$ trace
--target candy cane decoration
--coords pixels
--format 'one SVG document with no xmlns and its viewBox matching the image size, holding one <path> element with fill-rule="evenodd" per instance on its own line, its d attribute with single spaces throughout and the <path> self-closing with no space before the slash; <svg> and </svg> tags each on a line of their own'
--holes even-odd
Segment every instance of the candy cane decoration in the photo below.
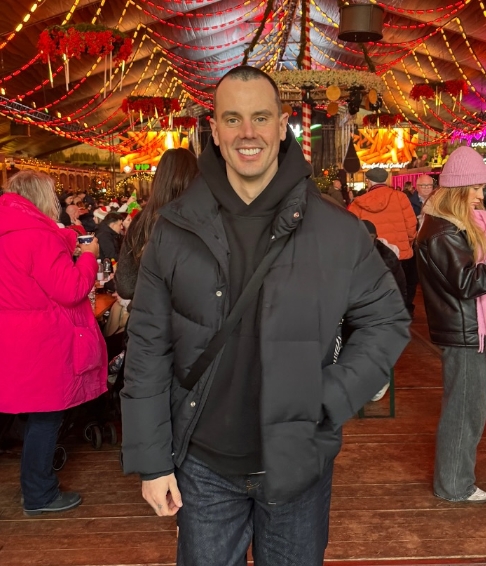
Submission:
<svg viewBox="0 0 486 566">
<path fill-rule="evenodd" d="M 303 102 L 302 107 L 302 128 L 303 132 L 302 137 L 302 146 L 304 157 L 310 163 L 312 159 L 311 148 L 311 118 L 312 108 L 310 104 Z M 305 21 L 305 49 L 303 63 L 303 70 L 311 70 L 310 37 L 310 4 L 309 0 L 302 0 L 302 24 L 303 26 Z"/>
</svg>

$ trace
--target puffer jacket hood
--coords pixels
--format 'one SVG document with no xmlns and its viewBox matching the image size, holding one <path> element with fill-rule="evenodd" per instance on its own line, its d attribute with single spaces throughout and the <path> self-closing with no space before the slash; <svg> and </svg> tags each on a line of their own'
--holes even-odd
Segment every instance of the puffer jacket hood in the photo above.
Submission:
<svg viewBox="0 0 486 566">
<path fill-rule="evenodd" d="M 380 184 L 372 186 L 374 188 L 364 195 L 355 198 L 348 210 L 362 220 L 368 220 L 374 224 L 377 230 L 378 237 L 385 239 L 390 243 L 398 247 L 400 252 L 400 260 L 410 259 L 413 255 L 412 243 L 416 235 L 417 219 L 407 196 L 401 191 L 392 189 L 386 185 Z"/>
<path fill-rule="evenodd" d="M 31 202 L 27 199 L 15 193 L 6 193 L 0 197 L 0 237 L 11 232 L 17 232 L 21 230 L 44 230 L 54 232 L 57 234 L 61 233 L 72 253 L 76 244 L 76 234 L 70 230 L 60 232 L 58 225 L 44 214 Z"/>
<path fill-rule="evenodd" d="M 390 192 L 392 189 L 386 185 L 378 184 L 380 185 L 374 185 L 372 189 L 363 195 L 359 196 L 355 200 L 356 205 L 369 212 L 376 213 L 384 211 L 389 205 L 391 197 L 393 193 Z M 387 190 L 379 190 L 384 188 Z"/>
</svg>

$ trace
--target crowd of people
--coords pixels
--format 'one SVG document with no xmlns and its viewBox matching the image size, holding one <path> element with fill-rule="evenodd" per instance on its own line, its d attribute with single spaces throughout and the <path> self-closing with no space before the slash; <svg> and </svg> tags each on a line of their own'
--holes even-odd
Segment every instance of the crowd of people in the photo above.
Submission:
<svg viewBox="0 0 486 566">
<path fill-rule="evenodd" d="M 24 170 L 10 179 L 0 200 L 0 267 L 6 292 L 0 298 L 0 342 L 5 349 L 0 412 L 29 415 L 20 470 L 24 512 L 31 516 L 71 509 L 82 503 L 79 493 L 63 491 L 51 467 L 55 440 L 65 410 L 102 394 L 106 390 L 107 354 L 87 296 L 96 278 L 98 256 L 117 261 L 114 289 L 123 300 L 130 301 L 121 395 L 124 472 L 140 474 L 143 496 L 158 516 L 178 516 L 178 565 L 223 566 L 245 564 L 249 543 L 258 566 L 321 566 L 327 545 L 333 462 L 341 447 L 342 427 L 365 403 L 386 393 L 391 369 L 407 344 L 417 282 L 420 277 L 432 341 L 442 347 L 444 398 L 437 436 L 434 494 L 450 501 L 486 502 L 486 493 L 475 484 L 476 449 L 486 421 L 486 367 L 483 344 L 486 331 L 486 217 L 482 205 L 486 166 L 478 152 L 464 146 L 451 153 L 436 189 L 429 175 L 418 176 L 416 187 L 392 190 L 386 170 L 376 167 L 366 171 L 366 193 L 355 197 L 338 180 L 324 199 L 311 179 L 311 169 L 287 123 L 276 84 L 263 71 L 243 65 L 228 72 L 216 86 L 210 140 L 198 160 L 186 149 L 169 150 L 162 156 L 147 204 L 135 214 L 127 213 L 132 200 L 98 205 L 87 194 L 55 196 L 53 180 L 41 173 Z M 76 235 L 96 234 L 90 243 L 77 243 Z"/>
</svg>

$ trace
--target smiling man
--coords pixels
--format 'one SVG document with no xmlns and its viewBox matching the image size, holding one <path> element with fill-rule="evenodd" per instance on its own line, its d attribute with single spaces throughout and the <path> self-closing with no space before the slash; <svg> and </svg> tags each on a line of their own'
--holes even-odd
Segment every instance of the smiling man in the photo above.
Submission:
<svg viewBox="0 0 486 566">
<path fill-rule="evenodd" d="M 360 221 L 343 209 L 322 199 L 310 176 L 312 171 L 287 124 L 288 115 L 282 112 L 278 89 L 270 77 L 258 69 L 244 66 L 233 69 L 220 80 L 215 92 L 212 137 L 198 161 L 201 174 L 179 199 L 164 207 L 143 256 L 129 323 L 129 341 L 122 398 L 124 470 L 141 474 L 143 495 L 159 516 L 177 515 L 179 528 L 178 561 L 179 566 L 244 566 L 250 542 L 256 566 L 321 566 L 327 541 L 333 461 L 341 445 L 341 425 L 386 384 L 390 370 L 408 340 L 408 318 L 400 294 Z M 235 327 L 198 381 L 191 380 L 191 369 L 225 321 L 261 261 L 277 249 L 281 249 Z M 337 358 L 343 319 L 348 341 Z"/>
</svg>

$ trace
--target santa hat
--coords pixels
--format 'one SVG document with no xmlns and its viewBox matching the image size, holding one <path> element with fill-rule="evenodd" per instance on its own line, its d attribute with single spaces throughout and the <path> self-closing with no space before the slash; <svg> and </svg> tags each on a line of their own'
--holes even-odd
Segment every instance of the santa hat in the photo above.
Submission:
<svg viewBox="0 0 486 566">
<path fill-rule="evenodd" d="M 112 208 L 116 208 L 117 210 L 120 206 L 117 201 L 111 201 L 109 204 L 109 206 Z"/>
<path fill-rule="evenodd" d="M 98 208 L 93 212 L 93 216 L 101 220 L 103 220 L 110 211 L 110 210 L 111 209 L 106 206 L 102 206 Z"/>
</svg>

